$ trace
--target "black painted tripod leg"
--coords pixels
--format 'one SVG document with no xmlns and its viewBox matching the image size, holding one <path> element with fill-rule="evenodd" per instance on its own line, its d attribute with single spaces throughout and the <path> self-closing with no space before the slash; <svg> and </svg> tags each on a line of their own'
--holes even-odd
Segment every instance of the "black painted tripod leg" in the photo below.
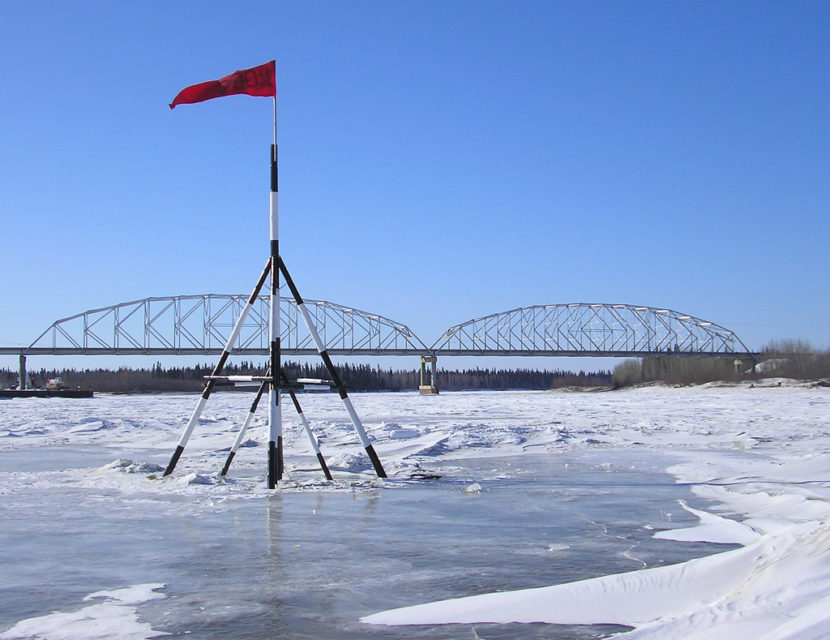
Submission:
<svg viewBox="0 0 830 640">
<path fill-rule="evenodd" d="M 331 360 L 321 340 L 303 300 L 282 259 L 278 257 L 279 267 L 296 303 L 319 354 L 324 363 L 331 378 L 335 384 L 341 399 L 346 409 L 378 477 L 383 478 L 388 477 L 377 455 L 349 398 L 344 385 Z"/>
</svg>

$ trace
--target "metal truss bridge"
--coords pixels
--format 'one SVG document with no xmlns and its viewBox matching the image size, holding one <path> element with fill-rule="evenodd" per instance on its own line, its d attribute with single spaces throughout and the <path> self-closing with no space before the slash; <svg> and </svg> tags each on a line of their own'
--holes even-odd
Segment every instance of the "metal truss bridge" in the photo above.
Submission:
<svg viewBox="0 0 830 640">
<path fill-rule="evenodd" d="M 757 358 L 732 331 L 709 321 L 667 309 L 621 304 L 579 303 L 530 306 L 477 318 L 451 327 L 428 347 L 408 326 L 383 316 L 325 301 L 305 300 L 321 338 L 331 355 L 368 356 L 393 355 L 444 356 L 578 356 L 629 357 L 665 356 Z M 148 298 L 87 311 L 55 322 L 27 347 L 0 347 L 0 354 L 43 355 L 179 355 L 220 354 L 249 296 L 208 294 L 202 295 Z M 281 347 L 285 355 L 313 355 L 317 353 L 293 299 L 281 298 Z M 266 355 L 268 351 L 268 298 L 258 298 L 242 330 L 233 355 Z"/>
</svg>

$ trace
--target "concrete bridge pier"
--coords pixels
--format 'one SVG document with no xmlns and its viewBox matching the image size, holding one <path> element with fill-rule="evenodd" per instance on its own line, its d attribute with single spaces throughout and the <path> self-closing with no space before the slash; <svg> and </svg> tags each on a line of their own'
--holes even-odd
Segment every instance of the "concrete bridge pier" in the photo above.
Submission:
<svg viewBox="0 0 830 640">
<path fill-rule="evenodd" d="M 22 352 L 19 356 L 19 375 L 18 390 L 25 390 L 26 388 L 27 371 L 26 368 L 26 357 Z"/>
<path fill-rule="evenodd" d="M 429 356 L 420 356 L 420 384 L 419 389 L 420 395 L 437 395 L 439 392 L 437 386 L 437 356 L 431 355 Z M 427 377 L 426 364 L 431 363 L 429 378 L 429 382 L 427 384 Z"/>
</svg>

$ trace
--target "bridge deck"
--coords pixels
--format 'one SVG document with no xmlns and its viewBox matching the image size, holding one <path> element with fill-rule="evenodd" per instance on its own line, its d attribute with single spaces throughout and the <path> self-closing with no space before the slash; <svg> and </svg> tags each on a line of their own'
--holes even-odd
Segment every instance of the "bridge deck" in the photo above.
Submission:
<svg viewBox="0 0 830 640">
<path fill-rule="evenodd" d="M 763 353 L 747 351 L 723 352 L 624 351 L 493 350 L 431 349 L 368 349 L 362 350 L 328 349 L 329 354 L 333 356 L 412 356 L 433 355 L 437 356 L 524 357 L 616 357 L 625 358 L 666 357 L 689 358 L 693 357 L 750 359 L 759 359 Z M 55 356 L 87 355 L 92 356 L 114 355 L 119 356 L 192 356 L 201 355 L 218 356 L 222 353 L 222 348 L 200 349 L 162 349 L 158 348 L 140 349 L 135 348 L 103 349 L 52 348 L 0 347 L 0 355 Z M 261 348 L 253 349 L 235 349 L 230 353 L 237 356 L 267 356 L 269 350 Z M 316 349 L 299 349 L 289 348 L 281 350 L 283 354 L 289 356 L 317 356 Z"/>
</svg>

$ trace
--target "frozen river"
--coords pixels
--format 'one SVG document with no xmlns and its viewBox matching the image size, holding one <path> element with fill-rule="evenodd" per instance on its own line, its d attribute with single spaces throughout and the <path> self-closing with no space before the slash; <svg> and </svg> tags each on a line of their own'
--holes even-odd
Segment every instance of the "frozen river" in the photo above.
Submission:
<svg viewBox="0 0 830 640">
<path fill-rule="evenodd" d="M 292 478 L 274 493 L 264 488 L 265 415 L 256 420 L 225 484 L 216 477 L 251 397 L 246 394 L 215 394 L 173 478 L 158 477 L 197 398 L 193 395 L 101 396 L 89 400 L 25 399 L 0 402 L 0 638 L 258 638 L 593 638 L 644 633 L 643 638 L 691 637 L 688 626 L 711 634 L 717 625 L 739 626 L 759 639 L 755 618 L 709 610 L 708 622 L 691 622 L 700 599 L 689 559 L 718 554 L 724 558 L 775 537 L 780 550 L 794 526 L 826 526 L 826 451 L 830 447 L 828 390 L 786 387 L 761 388 L 642 389 L 609 393 L 462 393 L 423 398 L 413 394 L 355 394 L 354 400 L 391 478 L 376 481 L 335 395 L 300 397 L 336 479 L 326 484 L 293 415 L 286 419 L 286 462 Z M 649 582 L 649 592 L 638 591 L 660 613 L 642 621 L 621 615 L 613 583 L 583 602 L 586 612 L 563 612 L 558 602 L 573 595 L 572 584 L 593 588 L 603 576 L 618 575 L 617 591 L 633 589 L 624 580 L 689 566 L 691 594 L 678 605 L 674 577 Z M 789 621 L 829 596 L 822 549 L 818 562 L 784 571 L 794 600 L 760 610 L 757 619 Z M 494 604 L 486 614 L 468 612 L 479 596 L 499 593 L 514 600 Z M 520 602 L 531 602 L 533 620 L 517 621 Z M 535 588 L 560 585 L 560 591 L 539 599 Z M 674 629 L 686 614 L 686 633 Z M 411 479 L 414 474 L 441 476 L 433 479 Z"/>
</svg>

